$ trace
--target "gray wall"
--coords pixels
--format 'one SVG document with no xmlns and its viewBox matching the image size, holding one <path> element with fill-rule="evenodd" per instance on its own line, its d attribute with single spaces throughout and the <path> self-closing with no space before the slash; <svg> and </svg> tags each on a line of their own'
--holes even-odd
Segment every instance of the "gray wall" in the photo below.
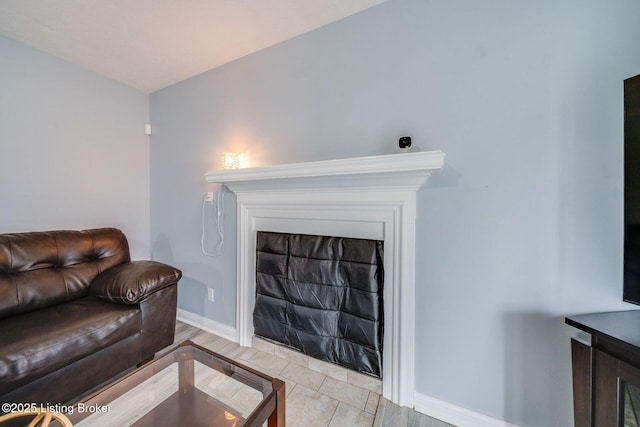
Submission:
<svg viewBox="0 0 640 427">
<path fill-rule="evenodd" d="M 149 254 L 149 142 L 142 125 L 149 120 L 149 104 L 147 95 L 0 36 L 0 232 L 16 232 L 58 229 L 79 229 L 106 226 L 120 227 L 128 236 L 133 258 L 147 258 Z"/>
<path fill-rule="evenodd" d="M 226 195 L 226 254 L 216 259 L 200 254 L 200 202 L 207 187 L 203 174 L 218 167 L 218 154 L 229 149 L 250 153 L 252 164 L 272 164 L 393 153 L 399 136 L 412 135 L 419 150 L 441 149 L 447 153 L 446 168 L 420 191 L 418 201 L 416 391 L 477 412 L 525 426 L 571 426 L 570 329 L 563 324 L 565 314 L 632 308 L 621 302 L 622 228 L 622 79 L 640 73 L 640 3 L 635 0 L 452 1 L 395 0 L 249 56 L 151 95 L 151 114 L 155 129 L 151 151 L 151 243 L 153 256 L 183 267 L 179 307 L 228 325 L 235 323 L 235 214 L 232 196 Z M 207 303 L 205 288 L 216 288 L 216 303 Z"/>
</svg>

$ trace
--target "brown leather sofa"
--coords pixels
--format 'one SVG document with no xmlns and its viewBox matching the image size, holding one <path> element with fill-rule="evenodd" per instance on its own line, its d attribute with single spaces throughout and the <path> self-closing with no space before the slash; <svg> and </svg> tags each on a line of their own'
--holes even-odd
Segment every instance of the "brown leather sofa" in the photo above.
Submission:
<svg viewBox="0 0 640 427">
<path fill-rule="evenodd" d="M 127 239 L 121 230 L 104 228 L 81 231 L 59 231 L 12 234 L 0 234 L 0 403 L 64 404 L 113 377 L 152 358 L 157 351 L 173 343 L 175 330 L 177 299 L 177 285 L 182 273 L 173 267 L 153 261 L 131 261 Z"/>
</svg>

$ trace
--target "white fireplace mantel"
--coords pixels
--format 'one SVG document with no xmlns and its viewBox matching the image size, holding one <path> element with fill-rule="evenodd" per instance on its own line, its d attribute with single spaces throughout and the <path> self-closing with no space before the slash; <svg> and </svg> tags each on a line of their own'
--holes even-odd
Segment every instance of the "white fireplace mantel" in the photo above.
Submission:
<svg viewBox="0 0 640 427">
<path fill-rule="evenodd" d="M 307 188 L 358 188 L 362 189 L 403 188 L 416 190 L 422 186 L 430 174 L 438 170 L 443 166 L 445 154 L 440 151 L 407 153 L 353 158 L 268 166 L 210 172 L 206 174 L 206 180 L 211 183 L 222 183 L 235 193 L 267 190 L 272 191 Z"/>
<path fill-rule="evenodd" d="M 384 397 L 402 406 L 413 406 L 414 380 L 415 290 L 415 244 L 416 194 L 431 174 L 442 168 L 445 155 L 442 151 L 430 151 L 260 167 L 212 172 L 206 175 L 207 182 L 223 184 L 236 194 L 238 223 L 237 238 L 237 290 L 236 337 L 239 344 L 250 347 L 253 334 L 252 315 L 255 301 L 256 231 L 267 231 L 384 240 L 384 330 L 382 379 Z"/>
</svg>

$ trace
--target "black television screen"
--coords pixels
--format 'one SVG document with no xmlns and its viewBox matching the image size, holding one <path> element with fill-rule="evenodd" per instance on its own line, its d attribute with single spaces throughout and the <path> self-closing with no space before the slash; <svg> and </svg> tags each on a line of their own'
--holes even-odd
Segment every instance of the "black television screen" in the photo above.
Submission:
<svg viewBox="0 0 640 427">
<path fill-rule="evenodd" d="M 624 80 L 624 267 L 623 300 L 640 305 L 640 75 Z"/>
</svg>

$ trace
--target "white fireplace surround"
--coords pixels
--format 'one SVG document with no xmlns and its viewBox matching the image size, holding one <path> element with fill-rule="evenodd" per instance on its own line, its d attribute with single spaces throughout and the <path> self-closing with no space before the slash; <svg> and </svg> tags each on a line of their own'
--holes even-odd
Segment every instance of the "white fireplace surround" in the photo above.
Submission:
<svg viewBox="0 0 640 427">
<path fill-rule="evenodd" d="M 412 407 L 414 390 L 415 284 L 415 251 L 416 193 L 432 173 L 442 168 L 445 154 L 441 150 L 270 166 L 211 172 L 206 175 L 207 182 L 224 184 L 236 194 L 238 223 L 237 238 L 237 292 L 236 337 L 239 345 L 250 346 L 253 333 L 252 315 L 255 299 L 256 231 L 265 231 L 384 240 L 384 289 L 383 396 L 397 404 Z"/>
</svg>

